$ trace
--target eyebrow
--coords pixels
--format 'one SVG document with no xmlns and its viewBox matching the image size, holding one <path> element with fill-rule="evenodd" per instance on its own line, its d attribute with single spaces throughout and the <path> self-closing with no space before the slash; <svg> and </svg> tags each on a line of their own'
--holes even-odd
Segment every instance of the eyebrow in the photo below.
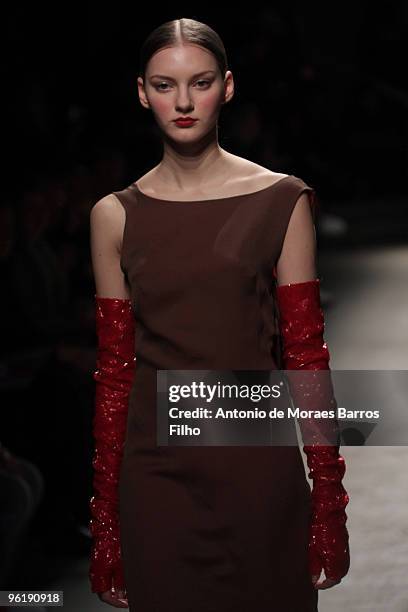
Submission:
<svg viewBox="0 0 408 612">
<path fill-rule="evenodd" d="M 192 78 L 196 78 L 196 77 L 211 73 L 215 73 L 215 71 L 213 70 L 208 70 L 204 71 L 194 74 Z M 156 75 L 151 75 L 150 79 L 151 78 L 161 78 L 166 79 L 173 80 L 172 77 L 164 75 L 154 74 Z"/>
</svg>

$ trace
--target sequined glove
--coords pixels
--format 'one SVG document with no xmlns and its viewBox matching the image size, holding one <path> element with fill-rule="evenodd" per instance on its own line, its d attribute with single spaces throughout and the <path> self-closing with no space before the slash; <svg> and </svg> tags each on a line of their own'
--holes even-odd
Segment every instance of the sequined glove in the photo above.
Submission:
<svg viewBox="0 0 408 612">
<path fill-rule="evenodd" d="M 118 489 L 120 468 L 126 431 L 129 393 L 133 382 L 135 365 L 134 340 L 135 323 L 130 299 L 105 298 L 95 295 L 96 315 L 96 329 L 98 341 L 96 368 L 93 377 L 96 382 L 95 391 L 95 411 L 93 421 L 93 432 L 95 447 L 92 464 L 93 468 L 93 495 L 90 500 L 90 530 L 93 539 L 89 571 L 92 592 L 100 593 L 111 589 L 120 590 L 125 588 L 124 574 L 121 557 L 119 522 L 119 500 Z"/>
<path fill-rule="evenodd" d="M 319 577 L 323 568 L 327 578 L 338 581 L 347 574 L 350 564 L 349 537 L 346 525 L 347 517 L 345 508 L 349 501 L 349 497 L 342 483 L 345 470 L 345 459 L 339 454 L 340 440 L 337 418 L 337 404 L 334 396 L 330 373 L 329 362 L 330 357 L 327 344 L 324 340 L 324 316 L 320 301 L 320 281 L 318 278 L 308 281 L 276 286 L 281 336 L 283 342 L 282 351 L 282 363 L 284 370 L 298 370 L 292 376 L 290 387 L 291 394 L 296 406 L 303 410 L 332 411 L 336 418 L 303 418 L 299 420 L 309 471 L 308 477 L 313 479 L 312 500 L 312 511 L 308 552 L 310 575 Z"/>
</svg>

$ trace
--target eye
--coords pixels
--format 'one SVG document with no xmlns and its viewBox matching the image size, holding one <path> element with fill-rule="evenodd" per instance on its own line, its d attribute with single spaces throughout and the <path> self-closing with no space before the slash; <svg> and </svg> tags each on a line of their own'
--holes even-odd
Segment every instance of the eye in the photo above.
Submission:
<svg viewBox="0 0 408 612">
<path fill-rule="evenodd" d="M 202 83 L 206 84 L 210 84 L 210 81 L 202 79 L 198 81 L 197 80 L 197 84 Z"/>
<path fill-rule="evenodd" d="M 156 89 L 160 91 L 167 91 L 168 85 L 169 84 L 165 82 L 161 82 L 156 85 L 155 86 Z M 198 86 L 200 84 L 204 86 L 199 86 L 199 89 L 204 88 L 208 85 L 210 85 L 210 81 L 205 79 L 201 79 L 195 82 Z"/>
<path fill-rule="evenodd" d="M 163 91 L 165 91 L 165 89 L 162 89 L 161 86 L 163 85 L 167 86 L 165 85 L 169 85 L 167 83 L 163 82 L 161 83 L 159 83 L 156 87 L 156 89 Z"/>
</svg>

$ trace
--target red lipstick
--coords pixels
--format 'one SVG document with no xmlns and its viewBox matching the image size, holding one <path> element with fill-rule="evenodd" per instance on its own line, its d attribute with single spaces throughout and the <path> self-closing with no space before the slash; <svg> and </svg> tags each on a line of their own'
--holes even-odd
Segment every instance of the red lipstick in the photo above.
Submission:
<svg viewBox="0 0 408 612">
<path fill-rule="evenodd" d="M 177 125 L 180 127 L 187 127 L 192 125 L 198 120 L 190 117 L 179 117 L 179 118 L 175 120 L 176 125 Z"/>
</svg>

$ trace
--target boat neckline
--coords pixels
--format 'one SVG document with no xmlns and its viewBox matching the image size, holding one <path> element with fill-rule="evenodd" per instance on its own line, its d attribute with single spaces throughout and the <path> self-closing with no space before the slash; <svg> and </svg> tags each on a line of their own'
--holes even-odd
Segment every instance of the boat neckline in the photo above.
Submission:
<svg viewBox="0 0 408 612">
<path fill-rule="evenodd" d="M 136 181 L 132 183 L 131 187 L 135 188 L 140 195 L 151 200 L 155 202 L 162 203 L 188 204 L 201 203 L 207 203 L 214 202 L 227 201 L 247 197 L 254 195 L 260 194 L 274 187 L 282 182 L 287 179 L 293 177 L 293 175 L 286 175 L 268 186 L 256 191 L 233 195 L 220 198 L 205 199 L 197 200 L 171 200 L 160 198 L 155 197 L 147 194 L 140 189 Z"/>
</svg>

